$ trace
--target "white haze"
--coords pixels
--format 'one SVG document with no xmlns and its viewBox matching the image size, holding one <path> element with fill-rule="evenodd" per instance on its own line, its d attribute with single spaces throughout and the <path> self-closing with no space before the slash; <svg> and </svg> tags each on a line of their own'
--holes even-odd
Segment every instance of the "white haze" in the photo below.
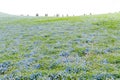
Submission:
<svg viewBox="0 0 120 80">
<path fill-rule="evenodd" d="M 61 14 L 67 15 L 65 14 L 72 15 L 81 15 L 85 13 L 86 14 L 92 13 L 93 14 L 99 14 L 103 13 L 116 12 L 120 11 L 120 0 L 0 0 L 0 12 L 3 12 L 16 15 L 21 15 L 21 14 L 25 15 L 30 14 L 28 15 L 32 15 L 34 16 L 37 12 L 40 15 L 44 15 L 46 13 L 49 15 L 54 16 L 52 15 L 58 14 L 63 15 Z"/>
</svg>

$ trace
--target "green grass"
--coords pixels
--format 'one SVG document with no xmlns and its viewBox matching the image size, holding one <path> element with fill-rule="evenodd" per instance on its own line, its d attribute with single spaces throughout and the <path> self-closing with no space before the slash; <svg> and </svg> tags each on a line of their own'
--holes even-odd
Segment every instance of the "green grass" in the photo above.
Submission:
<svg viewBox="0 0 120 80">
<path fill-rule="evenodd" d="M 119 80 L 120 78 L 120 46 L 119 48 L 120 42 L 120 13 L 107 14 L 95 15 L 77 16 L 69 17 L 44 17 L 16 16 L 0 13 L 0 80 L 20 80 L 34 80 L 32 79 L 39 80 L 49 80 L 47 79 L 54 80 L 79 80 L 77 79 L 86 80 Z"/>
</svg>

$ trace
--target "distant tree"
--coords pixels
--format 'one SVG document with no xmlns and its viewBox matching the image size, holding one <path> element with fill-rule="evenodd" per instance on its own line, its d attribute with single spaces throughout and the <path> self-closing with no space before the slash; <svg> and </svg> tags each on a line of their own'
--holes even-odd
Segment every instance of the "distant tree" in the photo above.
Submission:
<svg viewBox="0 0 120 80">
<path fill-rule="evenodd" d="M 89 14 L 92 15 L 92 13 Z"/>
<path fill-rule="evenodd" d="M 59 17 L 59 14 L 56 14 L 56 17 Z"/>
<path fill-rule="evenodd" d="M 86 16 L 86 14 L 83 15 Z"/>
<path fill-rule="evenodd" d="M 64 17 L 63 13 L 62 16 L 63 17 Z"/>
<path fill-rule="evenodd" d="M 29 14 L 26 15 L 29 16 Z"/>
<path fill-rule="evenodd" d="M 68 14 L 65 15 L 68 17 Z"/>
<path fill-rule="evenodd" d="M 49 14 L 45 14 L 46 18 L 48 15 Z"/>
<path fill-rule="evenodd" d="M 24 16 L 22 13 L 20 16 Z"/>
<path fill-rule="evenodd" d="M 36 16 L 39 16 L 38 12 L 37 14 L 36 12 Z"/>
</svg>

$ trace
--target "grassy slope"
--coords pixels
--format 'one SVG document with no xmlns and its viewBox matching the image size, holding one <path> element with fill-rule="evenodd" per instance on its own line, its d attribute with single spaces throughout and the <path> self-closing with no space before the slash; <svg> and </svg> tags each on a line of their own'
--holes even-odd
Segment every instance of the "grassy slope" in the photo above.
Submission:
<svg viewBox="0 0 120 80">
<path fill-rule="evenodd" d="M 70 80 L 68 79 L 75 77 L 73 78 L 88 79 L 105 79 L 107 78 L 112 79 L 112 78 L 116 79 L 120 79 L 120 49 L 119 45 L 120 41 L 120 15 L 119 13 L 116 13 L 112 14 L 107 14 L 97 15 L 87 16 L 65 17 L 61 18 L 51 17 L 24 17 L 14 16 L 0 17 L 0 63 L 4 65 L 4 62 L 10 62 L 9 65 L 5 71 L 3 67 L 0 70 L 0 77 L 2 78 L 7 75 L 8 77 L 11 76 L 22 78 L 29 78 L 34 79 L 37 74 L 38 73 L 43 75 L 39 76 L 39 80 L 41 76 L 44 79 L 52 78 L 53 74 L 55 78 L 57 75 L 60 80 L 61 77 Z M 60 76 L 58 76 L 59 73 Z"/>
</svg>

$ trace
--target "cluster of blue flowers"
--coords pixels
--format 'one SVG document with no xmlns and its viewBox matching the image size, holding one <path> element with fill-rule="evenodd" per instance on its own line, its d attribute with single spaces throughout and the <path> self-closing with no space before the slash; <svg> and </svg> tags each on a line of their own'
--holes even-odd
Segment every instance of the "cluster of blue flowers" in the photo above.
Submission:
<svg viewBox="0 0 120 80">
<path fill-rule="evenodd" d="M 9 62 L 2 62 L 4 63 L 0 63 L 0 75 L 4 74 L 7 70 L 8 72 L 9 66 L 12 64 Z"/>
</svg>

